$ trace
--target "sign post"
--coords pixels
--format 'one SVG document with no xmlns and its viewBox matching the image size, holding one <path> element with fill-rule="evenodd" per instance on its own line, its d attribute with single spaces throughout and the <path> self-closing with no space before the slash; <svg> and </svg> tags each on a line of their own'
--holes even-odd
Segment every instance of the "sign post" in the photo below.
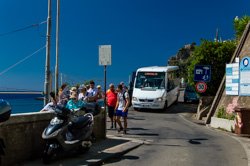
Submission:
<svg viewBox="0 0 250 166">
<path fill-rule="evenodd" d="M 100 66 L 104 66 L 104 97 L 105 95 L 104 100 L 104 112 L 105 110 L 104 117 L 104 127 L 105 129 L 104 134 L 106 138 L 106 113 L 107 115 L 106 110 L 106 69 L 107 65 L 111 65 L 111 45 L 100 45 L 99 48 L 99 64 Z"/>
</svg>

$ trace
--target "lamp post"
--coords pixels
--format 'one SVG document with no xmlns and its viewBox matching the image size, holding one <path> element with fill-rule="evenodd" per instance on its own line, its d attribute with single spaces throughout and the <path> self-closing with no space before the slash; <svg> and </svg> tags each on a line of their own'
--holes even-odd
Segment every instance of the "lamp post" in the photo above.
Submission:
<svg viewBox="0 0 250 166">
<path fill-rule="evenodd" d="M 45 93 L 44 104 L 45 106 L 48 102 L 49 98 L 49 92 L 50 76 L 51 72 L 50 74 L 50 46 L 51 30 L 51 0 L 48 0 L 48 9 L 47 26 L 46 43 L 46 57 L 45 70 L 45 74 L 44 91 Z"/>
<path fill-rule="evenodd" d="M 57 0 L 57 10 L 56 25 L 56 56 L 55 71 L 55 94 L 59 93 L 58 92 L 58 69 L 59 53 L 59 24 L 60 8 L 60 0 Z"/>
</svg>

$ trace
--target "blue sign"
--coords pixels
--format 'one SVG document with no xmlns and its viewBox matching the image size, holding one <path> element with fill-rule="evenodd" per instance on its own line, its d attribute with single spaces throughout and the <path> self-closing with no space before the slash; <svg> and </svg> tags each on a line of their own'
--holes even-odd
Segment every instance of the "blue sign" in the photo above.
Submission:
<svg viewBox="0 0 250 166">
<path fill-rule="evenodd" d="M 197 65 L 195 66 L 194 75 L 194 81 L 200 81 L 209 82 L 211 79 L 211 66 L 209 65 Z"/>
<path fill-rule="evenodd" d="M 226 95 L 238 95 L 239 93 L 239 63 L 233 63 L 229 64 L 226 64 Z"/>
<path fill-rule="evenodd" d="M 248 57 L 243 57 L 240 62 L 240 86 L 239 84 L 240 88 L 240 95 L 243 96 L 250 96 L 250 58 Z"/>
</svg>

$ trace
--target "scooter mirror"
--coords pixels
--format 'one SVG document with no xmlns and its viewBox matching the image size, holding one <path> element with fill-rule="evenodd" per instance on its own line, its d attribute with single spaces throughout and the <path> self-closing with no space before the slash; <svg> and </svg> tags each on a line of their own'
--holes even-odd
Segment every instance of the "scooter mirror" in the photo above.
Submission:
<svg viewBox="0 0 250 166">
<path fill-rule="evenodd" d="M 11 114 L 11 108 L 10 104 L 6 101 L 2 99 L 0 99 L 0 122 L 3 122 L 8 120 Z"/>
</svg>

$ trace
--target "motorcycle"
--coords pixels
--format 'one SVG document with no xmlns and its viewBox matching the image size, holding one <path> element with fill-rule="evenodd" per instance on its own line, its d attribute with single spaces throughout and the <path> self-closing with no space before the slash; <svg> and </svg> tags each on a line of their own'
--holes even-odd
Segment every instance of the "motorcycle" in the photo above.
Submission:
<svg viewBox="0 0 250 166">
<path fill-rule="evenodd" d="M 92 144 L 95 139 L 93 132 L 94 117 L 92 113 L 85 113 L 79 115 L 79 112 L 90 112 L 84 107 L 79 110 L 70 110 L 65 107 L 61 106 L 56 106 L 54 110 L 56 116 L 51 120 L 49 124 L 44 130 L 42 134 L 42 137 L 46 142 L 42 157 L 43 163 L 48 164 L 52 158 L 56 156 L 60 153 L 74 150 L 80 152 L 84 152 L 88 150 Z"/>
<path fill-rule="evenodd" d="M 12 109 L 10 104 L 6 101 L 2 99 L 0 99 L 0 123 L 3 122 L 7 121 L 10 118 L 11 112 Z M 5 153 L 4 149 L 6 148 L 4 142 L 4 141 L 1 137 L 0 139 L 0 166 L 1 164 L 1 156 L 4 155 L 5 155 Z"/>
</svg>

